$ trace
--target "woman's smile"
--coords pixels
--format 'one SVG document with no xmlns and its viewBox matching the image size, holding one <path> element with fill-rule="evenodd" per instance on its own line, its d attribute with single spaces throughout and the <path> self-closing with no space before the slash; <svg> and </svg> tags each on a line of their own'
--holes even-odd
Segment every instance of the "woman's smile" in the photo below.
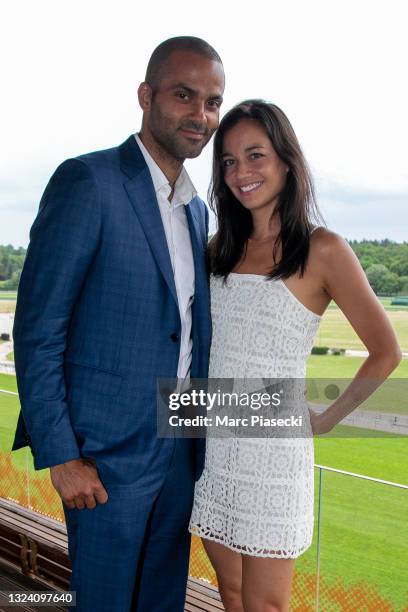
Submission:
<svg viewBox="0 0 408 612">
<path fill-rule="evenodd" d="M 247 195 L 251 194 L 259 188 L 263 183 L 263 181 L 259 181 L 257 182 L 253 182 L 248 184 L 237 186 L 241 194 Z"/>
</svg>

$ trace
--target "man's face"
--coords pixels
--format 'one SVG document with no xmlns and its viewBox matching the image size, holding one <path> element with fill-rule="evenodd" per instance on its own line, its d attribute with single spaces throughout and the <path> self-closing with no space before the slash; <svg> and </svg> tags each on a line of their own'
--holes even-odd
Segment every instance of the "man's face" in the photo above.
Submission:
<svg viewBox="0 0 408 612">
<path fill-rule="evenodd" d="M 155 143 L 169 155 L 178 160 L 182 161 L 186 158 L 193 158 L 198 156 L 218 126 L 219 120 L 219 114 L 224 88 L 224 73 L 222 65 L 195 53 L 183 51 L 175 51 L 171 55 L 162 69 L 158 85 L 152 92 L 150 107 L 145 113 L 146 120 L 145 125 Z"/>
</svg>

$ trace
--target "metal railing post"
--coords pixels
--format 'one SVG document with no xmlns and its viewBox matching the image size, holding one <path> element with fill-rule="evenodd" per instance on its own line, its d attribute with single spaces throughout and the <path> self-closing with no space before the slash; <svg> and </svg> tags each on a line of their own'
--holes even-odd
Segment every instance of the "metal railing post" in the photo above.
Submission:
<svg viewBox="0 0 408 612">
<path fill-rule="evenodd" d="M 322 503 L 322 495 L 323 473 L 323 469 L 319 465 L 319 483 L 318 506 L 317 533 L 317 560 L 316 583 L 316 612 L 319 612 L 319 599 L 320 577 L 320 553 L 321 531 Z"/>
</svg>

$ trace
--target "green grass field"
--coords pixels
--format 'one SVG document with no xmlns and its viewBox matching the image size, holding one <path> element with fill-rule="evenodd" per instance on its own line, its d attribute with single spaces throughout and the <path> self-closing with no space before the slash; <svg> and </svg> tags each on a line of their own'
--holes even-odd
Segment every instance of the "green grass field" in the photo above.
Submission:
<svg viewBox="0 0 408 612">
<path fill-rule="evenodd" d="M 340 348 L 360 350 L 366 349 L 342 312 L 336 306 L 327 310 L 321 322 L 315 342 L 316 345 L 325 346 L 332 348 Z M 395 331 L 402 351 L 408 351 L 408 309 L 402 310 L 398 306 L 399 310 L 388 311 L 387 313 Z"/>
<path fill-rule="evenodd" d="M 383 305 L 386 311 L 387 310 L 397 310 L 408 311 L 408 305 L 391 305 L 392 299 L 393 298 L 389 297 L 380 297 L 378 298 Z"/>
<path fill-rule="evenodd" d="M 364 361 L 364 357 L 353 357 L 341 355 L 312 355 L 308 358 L 307 365 L 307 376 L 310 378 L 350 378 L 354 376 Z M 396 370 L 392 374 L 390 378 L 408 378 L 408 359 L 403 359 Z"/>
<path fill-rule="evenodd" d="M 17 292 L 15 291 L 4 291 L 0 290 L 0 300 L 16 300 L 17 294 Z"/>
<path fill-rule="evenodd" d="M 15 312 L 17 293 L 16 291 L 0 291 L 0 313 L 13 313 Z"/>
<path fill-rule="evenodd" d="M 408 580 L 408 534 L 406 521 L 408 516 L 408 491 L 323 470 L 322 483 L 321 514 L 321 574 L 326 578 L 341 576 L 345 583 L 352 584 L 358 576 L 373 586 L 399 610 L 408 604 L 407 584 Z M 397 436 L 390 438 L 315 438 L 315 463 L 402 484 L 408 485 L 408 437 Z M 319 474 L 316 469 L 315 495 L 318 495 Z M 367 435 L 366 430 L 360 430 L 362 437 Z M 312 560 L 316 548 L 309 552 Z M 315 541 L 318 532 L 315 528 Z"/>
<path fill-rule="evenodd" d="M 6 374 L 0 374 L 0 388 L 5 390 L 17 392 L 17 384 L 15 376 Z"/>
<path fill-rule="evenodd" d="M 324 404 L 330 403 L 325 396 L 324 391 L 328 384 L 334 384 L 343 392 L 364 361 L 364 358 L 339 355 L 310 355 L 307 364 L 307 372 L 309 391 L 308 398 L 313 402 Z M 392 413 L 404 415 L 408 415 L 408 359 L 403 359 L 387 381 L 365 402 L 359 406 L 359 410 L 367 410 L 385 413 Z M 372 435 L 377 435 L 374 431 Z"/>
<path fill-rule="evenodd" d="M 16 425 L 19 408 L 19 401 L 17 396 L 7 394 L 0 392 L 0 449 L 4 451 L 9 451 L 12 443 L 12 436 Z M 4 374 L 0 374 L 0 389 L 17 392 L 17 385 L 15 376 Z"/>
<path fill-rule="evenodd" d="M 391 303 L 393 298 L 391 297 L 380 297 L 378 298 L 381 303 L 386 311 L 408 311 L 408 305 L 392 305 Z M 338 308 L 336 304 L 333 302 L 329 305 L 329 309 L 336 309 Z"/>
<path fill-rule="evenodd" d="M 16 305 L 16 301 L 14 300 L 2 299 L 4 300 L 0 300 L 0 313 L 14 313 L 15 311 Z"/>
<path fill-rule="evenodd" d="M 360 606 L 354 598 L 349 599 L 350 608 L 326 608 L 322 605 L 321 609 L 363 610 L 403 610 L 408 603 L 407 591 L 408 577 L 407 551 L 408 541 L 406 521 L 408 514 L 408 494 L 405 490 L 323 470 L 322 483 L 321 510 L 320 572 L 325 585 L 339 581 L 349 587 L 362 580 L 375 589 L 392 604 L 392 608 Z M 321 441 L 316 441 L 316 460 L 325 464 L 334 462 L 355 471 L 356 467 L 362 470 L 391 475 L 393 466 L 397 468 L 397 458 L 399 451 L 406 454 L 408 450 L 406 440 L 380 441 L 374 448 L 365 438 L 353 448 L 342 440 L 332 441 L 322 449 Z M 301 563 L 315 563 L 317 552 L 317 526 L 315 525 L 314 544 L 301 559 Z M 369 456 L 370 452 L 379 453 L 383 460 L 382 468 L 375 461 L 369 466 Z M 316 509 L 319 487 L 319 473 L 316 469 L 315 480 Z M 400 470 L 396 473 L 407 481 L 407 474 Z M 336 448 L 336 442 L 340 442 L 340 448 Z"/>
</svg>

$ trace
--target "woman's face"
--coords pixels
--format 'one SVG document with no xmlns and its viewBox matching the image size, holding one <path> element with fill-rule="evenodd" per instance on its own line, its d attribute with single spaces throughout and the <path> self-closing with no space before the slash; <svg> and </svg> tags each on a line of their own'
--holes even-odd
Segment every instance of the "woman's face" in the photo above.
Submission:
<svg viewBox="0 0 408 612">
<path fill-rule="evenodd" d="M 256 120 L 244 119 L 224 134 L 222 157 L 224 169 L 224 178 L 227 185 L 233 194 L 243 206 L 251 211 L 267 207 L 271 208 L 271 213 L 276 205 L 278 197 L 285 185 L 288 168 L 287 164 L 278 157 L 265 130 Z"/>
</svg>

